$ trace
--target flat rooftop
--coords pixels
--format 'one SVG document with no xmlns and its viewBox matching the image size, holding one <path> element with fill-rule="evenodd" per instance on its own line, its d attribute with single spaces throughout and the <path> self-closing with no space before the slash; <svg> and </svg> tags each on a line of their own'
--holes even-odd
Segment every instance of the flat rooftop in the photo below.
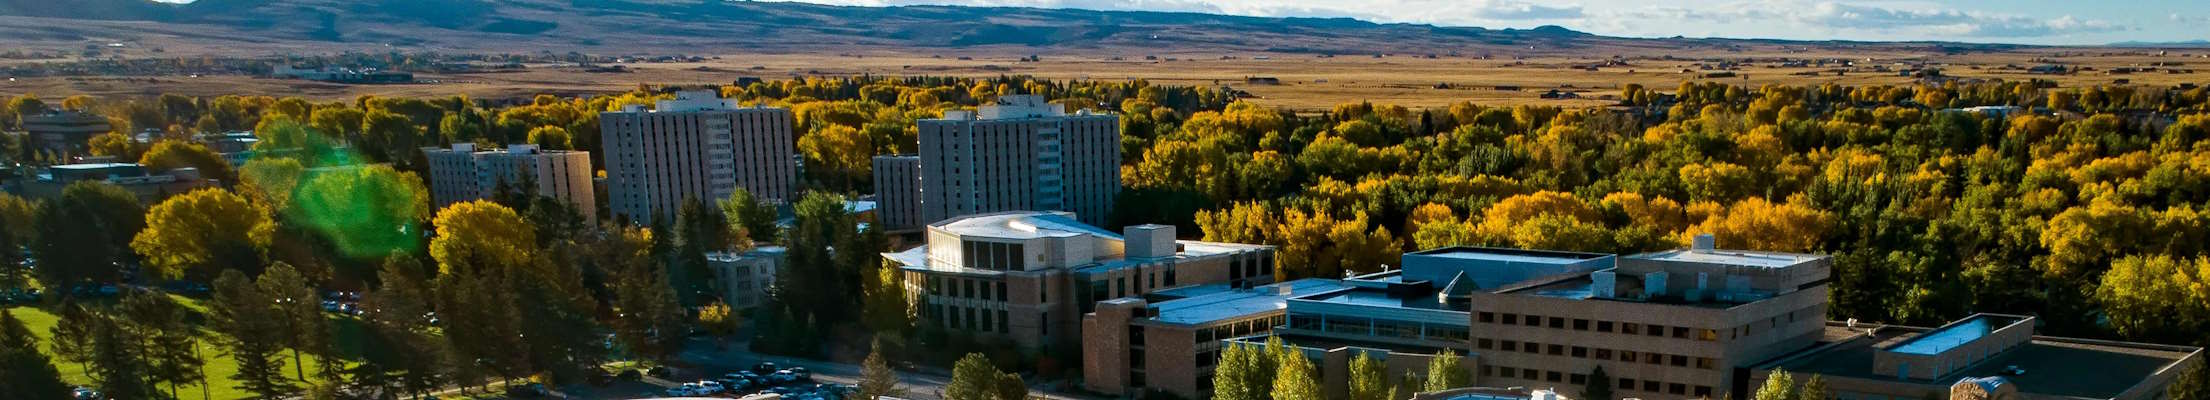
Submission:
<svg viewBox="0 0 2210 400">
<path fill-rule="evenodd" d="M 1091 235 L 1113 239 L 1122 239 L 1118 233 L 1079 222 L 1071 214 L 1052 212 L 1012 211 L 968 216 L 930 224 L 930 228 L 970 236 L 1011 239 L 1026 239 Z"/>
<path fill-rule="evenodd" d="M 1708 296 L 1698 301 L 1687 301 L 1677 296 L 1664 296 L 1645 299 L 1595 297 L 1594 281 L 1588 272 L 1541 281 L 1533 281 L 1498 289 L 1494 293 L 1515 295 L 1548 297 L 1575 300 L 1602 301 L 1610 301 L 1710 308 L 1728 308 L 1747 303 L 1736 301 L 1724 301 Z M 1614 279 L 1619 287 L 1641 287 L 1642 277 L 1631 274 L 1617 274 Z"/>
<path fill-rule="evenodd" d="M 1349 287 L 1337 280 L 1309 278 L 1294 281 L 1261 286 L 1250 289 L 1231 289 L 1152 304 L 1157 313 L 1151 320 L 1162 323 L 1185 325 L 1197 325 L 1221 321 L 1240 319 L 1255 315 L 1285 310 L 1287 298 L 1302 295 L 1342 289 Z M 1286 295 L 1279 289 L 1287 287 L 1290 291 Z"/>
<path fill-rule="evenodd" d="M 2039 337 L 1963 370 L 1931 380 L 1896 378 L 1891 370 L 1884 376 L 1873 371 L 1874 358 L 1881 344 L 1910 340 L 1932 330 L 1924 328 L 1892 326 L 1872 326 L 1869 334 L 1863 325 L 1855 330 L 1830 322 L 1826 333 L 1817 344 L 1803 351 L 1778 358 L 1756 368 L 1764 370 L 1783 369 L 1796 374 L 1813 374 L 1892 382 L 1901 382 L 1946 387 L 1964 377 L 2006 376 L 2022 393 L 2097 399 L 2113 398 L 2160 371 L 2199 353 L 2200 348 L 2123 343 L 2063 338 Z M 2014 365 L 2026 371 L 2023 375 L 2005 376 L 2004 368 Z"/>
<path fill-rule="evenodd" d="M 1446 349 L 1460 355 L 1468 354 L 1465 349 L 1354 340 L 1349 340 L 1288 332 L 1277 330 L 1269 334 L 1230 339 L 1237 342 L 1263 345 L 1269 337 L 1280 337 L 1285 345 L 1310 349 L 1329 350 L 1346 347 L 1354 347 L 1376 349 L 1399 353 L 1416 354 L 1433 354 Z"/>
<path fill-rule="evenodd" d="M 1926 333 L 1913 336 L 1904 341 L 1888 347 L 1888 351 L 1905 354 L 1926 355 L 1935 355 L 1977 340 L 1997 330 L 2023 321 L 2024 319 L 1982 314 L 1948 324 Z"/>
<path fill-rule="evenodd" d="M 1454 246 L 1421 251 L 1407 254 L 1445 258 L 1520 263 L 1565 264 L 1593 259 L 1604 258 L 1606 254 L 1554 251 L 1461 246 Z"/>
<path fill-rule="evenodd" d="M 1819 259 L 1824 257 L 1818 255 L 1719 249 L 1705 250 L 1695 250 L 1684 249 L 1633 255 L 1626 258 L 1659 261 L 1707 263 L 1751 267 L 1774 268 L 1783 268 Z"/>
<path fill-rule="evenodd" d="M 1340 304 L 1395 308 L 1405 308 L 1463 312 L 1467 310 L 1451 308 L 1432 292 L 1419 295 L 1394 296 L 1385 289 L 1361 287 L 1351 290 L 1322 294 L 1297 298 L 1301 300 Z"/>
<path fill-rule="evenodd" d="M 1272 246 L 1251 244 L 1228 243 L 1179 240 L 1176 242 L 1180 250 L 1170 257 L 1164 257 L 1134 260 L 1123 258 L 1104 260 L 1088 265 L 1071 268 L 1072 271 L 1082 273 L 1097 273 L 1135 266 L 1148 265 L 1166 259 L 1182 260 L 1263 249 Z M 1117 234 L 1111 238 L 1120 239 Z"/>
</svg>

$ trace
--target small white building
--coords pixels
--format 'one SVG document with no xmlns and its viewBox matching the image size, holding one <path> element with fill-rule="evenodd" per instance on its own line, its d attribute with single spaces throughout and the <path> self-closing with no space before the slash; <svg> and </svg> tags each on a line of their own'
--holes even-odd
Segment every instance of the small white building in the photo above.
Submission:
<svg viewBox="0 0 2210 400">
<path fill-rule="evenodd" d="M 717 288 L 724 302 L 734 309 L 745 309 L 762 305 L 767 300 L 769 288 L 773 286 L 778 269 L 787 259 L 787 250 L 782 247 L 760 247 L 743 253 L 719 252 L 707 254 L 708 265 L 715 277 Z"/>
</svg>

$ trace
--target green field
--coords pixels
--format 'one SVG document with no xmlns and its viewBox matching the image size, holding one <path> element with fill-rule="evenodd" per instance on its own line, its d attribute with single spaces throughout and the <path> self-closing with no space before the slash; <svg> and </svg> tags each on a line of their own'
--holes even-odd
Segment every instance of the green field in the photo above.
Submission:
<svg viewBox="0 0 2210 400">
<path fill-rule="evenodd" d="M 207 385 L 204 391 L 200 384 L 182 385 L 175 388 L 177 398 L 199 400 L 223 400 L 252 398 L 251 394 L 235 388 L 236 382 L 229 377 L 237 371 L 237 364 L 224 354 L 224 350 L 211 341 L 219 334 L 202 329 L 201 353 L 206 360 L 204 368 Z M 12 306 L 7 308 L 20 318 L 41 341 L 47 340 L 53 327 L 58 321 L 58 316 L 49 310 L 33 306 Z M 89 386 L 92 380 L 86 375 L 84 366 L 55 358 L 54 362 L 64 378 L 72 384 Z M 338 327 L 339 343 L 359 343 L 344 337 L 360 334 L 358 321 L 353 318 L 333 317 L 331 322 Z M 205 309 L 198 299 L 172 295 L 181 304 L 195 313 L 204 313 Z M 314 356 L 306 355 L 304 361 L 307 377 L 312 380 L 318 370 Z M 291 376 L 289 352 L 282 358 L 286 365 L 287 376 Z M 340 348 L 346 354 L 357 354 L 358 348 Z M 42 346 L 42 350 L 51 355 L 52 349 Z M 171 388 L 161 387 L 165 392 Z"/>
</svg>

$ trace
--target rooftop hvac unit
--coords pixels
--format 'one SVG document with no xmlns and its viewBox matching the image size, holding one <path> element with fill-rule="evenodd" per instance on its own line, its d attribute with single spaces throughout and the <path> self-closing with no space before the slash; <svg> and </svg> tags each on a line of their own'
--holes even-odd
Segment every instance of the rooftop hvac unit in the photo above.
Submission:
<svg viewBox="0 0 2210 400">
<path fill-rule="evenodd" d="M 1667 294 L 1667 278 L 1669 274 L 1663 271 L 1656 271 L 1645 274 L 1644 279 L 1644 292 L 1646 297 L 1661 296 Z"/>
<path fill-rule="evenodd" d="M 1615 272 L 1611 271 L 1599 271 L 1591 274 L 1591 295 L 1597 298 L 1616 298 L 1616 291 L 1617 277 Z"/>
</svg>

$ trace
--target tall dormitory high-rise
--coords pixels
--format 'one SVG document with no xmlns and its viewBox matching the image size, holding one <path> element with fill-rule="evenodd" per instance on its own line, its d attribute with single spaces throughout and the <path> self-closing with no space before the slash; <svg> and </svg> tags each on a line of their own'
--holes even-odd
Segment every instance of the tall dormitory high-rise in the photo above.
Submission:
<svg viewBox="0 0 2210 400">
<path fill-rule="evenodd" d="M 945 111 L 943 118 L 918 121 L 919 153 L 877 157 L 878 220 L 889 230 L 912 230 L 933 222 L 964 215 L 1021 210 L 1073 211 L 1085 224 L 1104 225 L 1112 212 L 1115 199 L 1120 190 L 1120 126 L 1117 114 L 1065 113 L 1064 107 L 1034 95 L 1006 95 L 973 111 Z M 917 179 L 917 185 L 898 184 Z"/>
<path fill-rule="evenodd" d="M 694 198 L 710 202 L 728 197 L 738 187 L 774 202 L 792 201 L 797 177 L 794 120 L 792 112 L 782 108 L 739 106 L 734 99 L 722 99 L 710 91 L 679 91 L 675 99 L 658 101 L 652 111 L 633 105 L 619 111 L 601 113 L 601 121 L 609 210 L 635 224 L 648 224 L 657 213 L 671 220 L 685 198 Z"/>
</svg>

